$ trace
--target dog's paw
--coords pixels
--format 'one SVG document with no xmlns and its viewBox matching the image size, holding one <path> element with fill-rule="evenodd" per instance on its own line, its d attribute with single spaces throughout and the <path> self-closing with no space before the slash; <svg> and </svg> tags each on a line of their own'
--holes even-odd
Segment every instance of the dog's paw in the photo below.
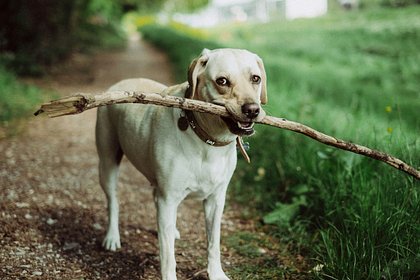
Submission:
<svg viewBox="0 0 420 280">
<path fill-rule="evenodd" d="M 175 229 L 175 239 L 180 240 L 181 236 L 180 235 L 180 231 L 179 233 L 178 229 Z"/>
<path fill-rule="evenodd" d="M 121 248 L 120 237 L 119 233 L 115 234 L 111 233 L 107 233 L 107 234 L 103 241 L 102 245 L 106 250 L 115 251 Z"/>
<path fill-rule="evenodd" d="M 210 272 L 212 271 L 208 271 L 208 275 L 210 280 L 230 280 L 222 270 L 218 270 L 216 273 L 216 271 Z"/>
<path fill-rule="evenodd" d="M 208 278 L 211 280 L 230 280 L 230 278 L 229 278 L 225 275 L 218 275 L 220 276 L 210 277 Z"/>
</svg>

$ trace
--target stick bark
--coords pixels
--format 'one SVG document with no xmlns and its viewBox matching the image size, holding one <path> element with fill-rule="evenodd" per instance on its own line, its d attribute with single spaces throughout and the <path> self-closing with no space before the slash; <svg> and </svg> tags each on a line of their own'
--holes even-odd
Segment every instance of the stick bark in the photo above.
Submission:
<svg viewBox="0 0 420 280">
<path fill-rule="evenodd" d="M 150 93 L 129 91 L 113 91 L 93 95 L 82 93 L 45 103 L 41 107 L 34 115 L 45 113 L 50 117 L 56 117 L 80 113 L 86 110 L 101 106 L 114 104 L 129 103 L 134 103 L 151 104 L 169 107 L 181 108 L 187 110 L 209 113 L 222 116 L 229 117 L 230 115 L 225 107 L 197 100 L 168 95 L 162 95 L 154 93 Z M 360 145 L 344 141 L 320 132 L 300 123 L 295 122 L 284 119 L 271 116 L 267 116 L 257 123 L 259 123 L 293 131 L 304 135 L 324 144 L 379 160 L 420 180 L 420 171 L 411 166 L 399 159 L 383 152 Z"/>
</svg>

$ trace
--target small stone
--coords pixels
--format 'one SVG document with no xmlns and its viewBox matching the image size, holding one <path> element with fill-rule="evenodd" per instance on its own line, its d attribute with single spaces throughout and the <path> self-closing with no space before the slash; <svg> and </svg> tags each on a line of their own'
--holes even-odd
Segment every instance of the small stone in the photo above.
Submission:
<svg viewBox="0 0 420 280">
<path fill-rule="evenodd" d="M 74 249 L 79 247 L 80 245 L 80 244 L 76 242 L 73 242 L 67 243 L 67 241 L 64 245 L 63 250 L 65 251 Z"/>
<path fill-rule="evenodd" d="M 10 158 L 14 156 L 13 150 L 9 149 L 7 151 L 6 149 L 5 156 L 8 158 Z"/>
<path fill-rule="evenodd" d="M 9 200 L 15 200 L 18 196 L 14 190 L 10 190 L 8 193 L 7 198 Z"/>
<path fill-rule="evenodd" d="M 42 276 L 43 272 L 39 271 L 35 271 L 31 274 L 34 276 Z"/>
<path fill-rule="evenodd" d="M 22 256 L 26 254 L 26 251 L 23 250 L 19 248 L 15 253 L 16 256 Z"/>
<path fill-rule="evenodd" d="M 98 223 L 94 223 L 93 226 L 94 229 L 97 230 L 102 230 L 103 229 L 102 225 Z"/>
<path fill-rule="evenodd" d="M 53 225 L 58 222 L 57 221 L 57 220 L 51 218 L 47 218 L 49 219 L 45 222 L 49 225 Z"/>
<path fill-rule="evenodd" d="M 266 249 L 262 248 L 258 248 L 258 252 L 261 254 L 263 254 L 267 253 Z"/>
<path fill-rule="evenodd" d="M 30 205 L 28 203 L 22 202 L 17 202 L 16 205 L 16 207 L 21 208 L 28 208 Z"/>
<path fill-rule="evenodd" d="M 24 268 L 27 269 L 31 268 L 31 265 L 20 265 L 20 268 Z"/>
<path fill-rule="evenodd" d="M 311 270 L 314 272 L 320 272 L 324 267 L 324 265 L 322 264 L 318 264 Z"/>
</svg>

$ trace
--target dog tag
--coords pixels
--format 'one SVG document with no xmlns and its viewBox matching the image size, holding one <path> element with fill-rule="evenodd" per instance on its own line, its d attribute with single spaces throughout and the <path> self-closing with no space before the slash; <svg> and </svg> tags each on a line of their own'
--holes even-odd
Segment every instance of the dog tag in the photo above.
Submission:
<svg viewBox="0 0 420 280">
<path fill-rule="evenodd" d="M 189 124 L 188 119 L 184 116 L 180 116 L 180 118 L 178 120 L 178 126 L 181 131 L 184 131 L 188 129 Z"/>
</svg>

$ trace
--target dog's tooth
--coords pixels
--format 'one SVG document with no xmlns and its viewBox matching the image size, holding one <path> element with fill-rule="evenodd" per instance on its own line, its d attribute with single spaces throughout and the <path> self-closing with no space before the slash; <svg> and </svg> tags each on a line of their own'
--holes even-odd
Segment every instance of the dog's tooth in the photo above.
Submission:
<svg viewBox="0 0 420 280">
<path fill-rule="evenodd" d="M 237 124 L 240 129 L 245 129 L 243 130 L 252 129 L 254 125 L 254 123 L 253 122 L 247 123 L 243 123 L 239 121 L 237 121 Z"/>
</svg>

